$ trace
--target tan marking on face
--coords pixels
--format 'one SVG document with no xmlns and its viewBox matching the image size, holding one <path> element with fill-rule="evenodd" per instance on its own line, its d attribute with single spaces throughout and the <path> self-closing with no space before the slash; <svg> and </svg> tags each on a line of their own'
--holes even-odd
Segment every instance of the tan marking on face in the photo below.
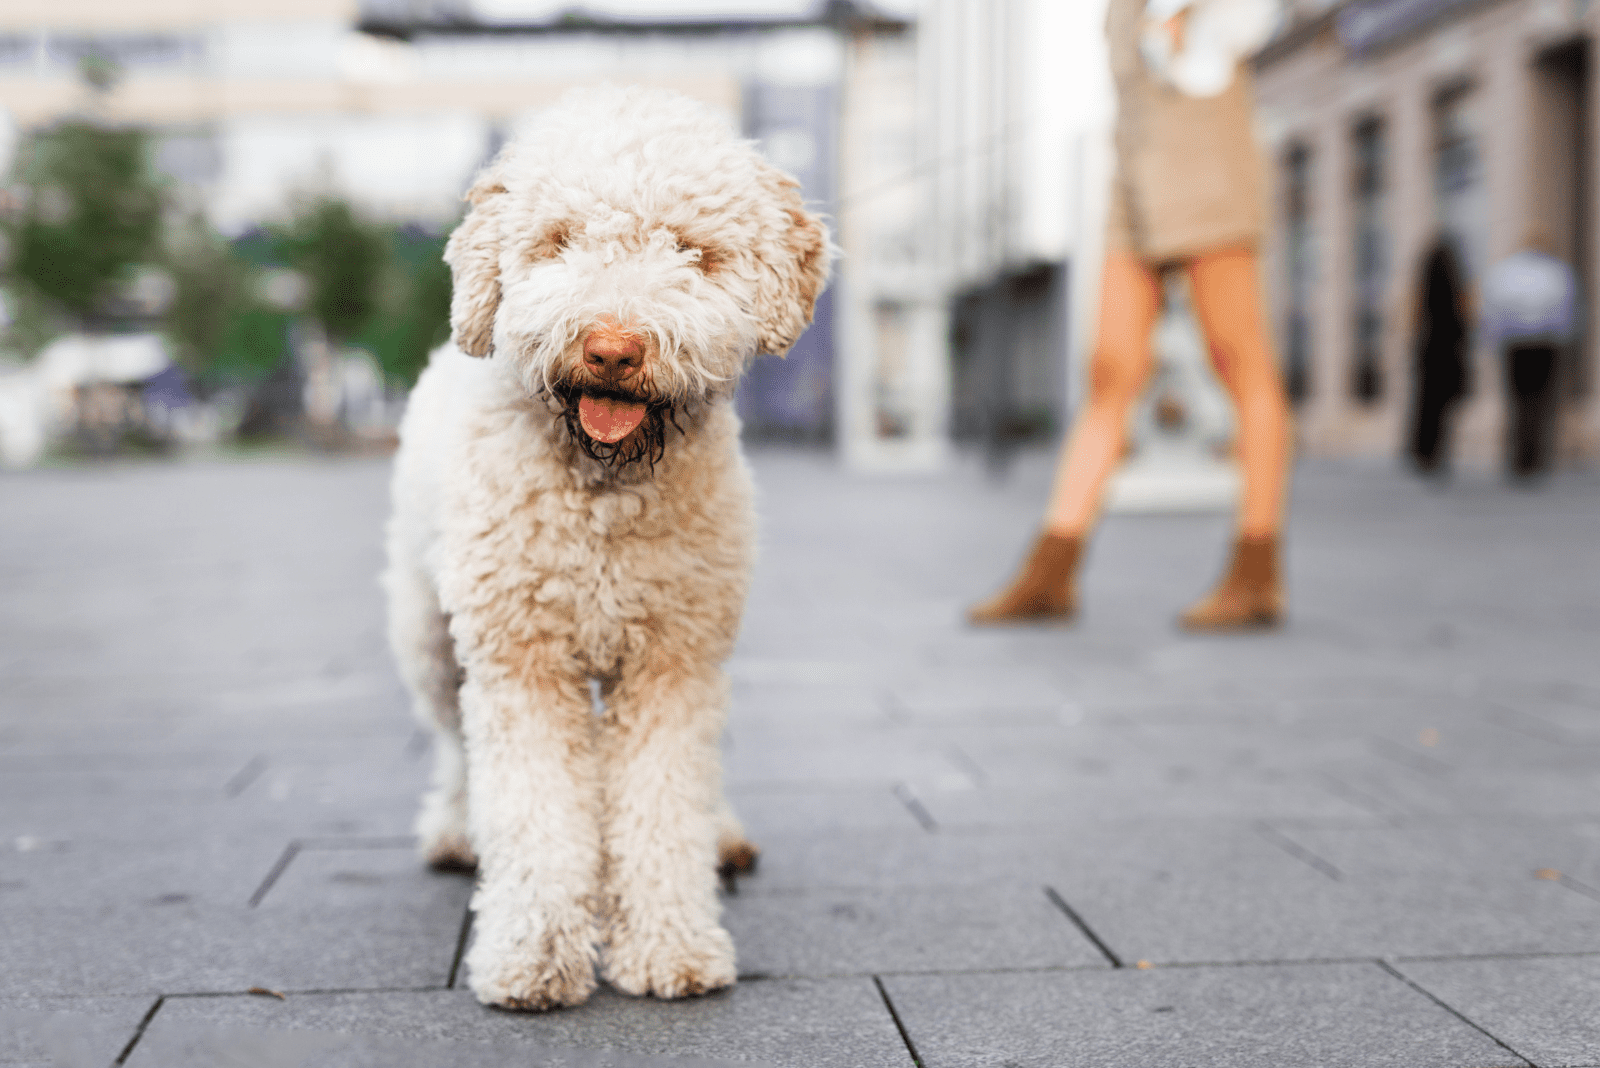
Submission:
<svg viewBox="0 0 1600 1068">
<path fill-rule="evenodd" d="M 706 276 L 712 276 L 719 272 L 728 259 L 726 251 L 709 242 L 695 238 L 684 233 L 675 231 L 675 236 L 680 251 L 700 253 L 693 265 Z"/>
<path fill-rule="evenodd" d="M 527 247 L 524 256 L 529 263 L 544 261 L 557 258 L 571 244 L 574 228 L 572 222 L 564 220 L 551 225 Z"/>
</svg>

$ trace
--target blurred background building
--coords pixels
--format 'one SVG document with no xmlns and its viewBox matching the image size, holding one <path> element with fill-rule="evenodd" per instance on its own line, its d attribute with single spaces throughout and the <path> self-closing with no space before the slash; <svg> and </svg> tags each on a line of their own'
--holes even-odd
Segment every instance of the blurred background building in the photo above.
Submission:
<svg viewBox="0 0 1600 1068">
<path fill-rule="evenodd" d="M 280 410 L 384 433 L 438 330 L 449 282 L 437 259 L 470 177 L 527 119 L 571 86 L 612 80 L 670 87 L 710 103 L 802 181 L 807 199 L 833 219 L 844 258 L 811 330 L 786 360 L 758 360 L 738 399 L 752 438 L 832 445 L 855 467 L 898 470 L 938 467 L 956 446 L 978 445 L 997 464 L 1019 443 L 1049 441 L 1066 423 L 1093 337 L 1112 103 L 1097 0 L 598 0 L 581 6 L 526 0 L 60 0 L 0 8 L 0 165 L 13 176 L 0 205 L 10 249 L 0 360 L 0 441 L 27 441 L 26 454 L 85 410 L 134 412 L 146 379 L 102 381 L 94 336 L 137 334 L 166 351 L 188 382 L 150 391 L 163 433 L 196 436 L 285 426 Z M 1544 222 L 1589 289 L 1595 202 L 1589 40 L 1600 17 L 1586 0 L 1291 0 L 1283 32 L 1257 59 L 1261 128 L 1275 183 L 1265 271 L 1304 452 L 1397 455 L 1406 436 L 1416 263 L 1437 230 L 1459 246 L 1471 277 L 1518 245 L 1529 222 Z M 74 124 L 140 133 L 163 223 L 112 287 L 54 319 L 30 311 L 17 249 L 27 218 L 50 220 L 57 182 L 38 170 Z M 1152 454 L 1225 457 L 1231 427 L 1177 288 L 1156 343 L 1161 367 L 1135 433 Z M 1486 466 L 1501 455 L 1505 404 L 1499 360 L 1479 346 L 1473 395 L 1460 420 L 1462 458 Z M 1592 332 L 1562 372 L 1561 456 L 1592 457 L 1600 447 Z M 352 311 L 335 298 L 367 275 L 380 279 Z M 172 413 L 189 399 L 219 408 L 202 418 Z M 231 277 L 244 295 L 216 296 Z"/>
<path fill-rule="evenodd" d="M 1474 287 L 1488 266 L 1519 248 L 1532 223 L 1547 227 L 1558 255 L 1576 268 L 1588 307 L 1595 307 L 1591 259 L 1597 215 L 1592 161 L 1596 108 L 1590 42 L 1600 24 L 1600 10 L 1586 0 L 1294 0 L 1288 26 L 1257 60 L 1262 127 L 1276 177 L 1276 229 L 1271 268 L 1286 375 L 1297 405 L 1304 449 L 1318 453 L 1396 454 L 1405 436 L 1412 395 L 1411 352 L 1420 260 L 1439 233 L 1455 247 Z M 1459 417 L 1458 452 L 1469 464 L 1495 465 L 1504 451 L 1507 388 L 1498 355 L 1475 345 L 1472 394 Z M 1595 337 L 1587 331 L 1562 369 L 1557 436 L 1560 457 L 1593 459 L 1600 448 L 1600 401 L 1594 389 Z"/>
</svg>

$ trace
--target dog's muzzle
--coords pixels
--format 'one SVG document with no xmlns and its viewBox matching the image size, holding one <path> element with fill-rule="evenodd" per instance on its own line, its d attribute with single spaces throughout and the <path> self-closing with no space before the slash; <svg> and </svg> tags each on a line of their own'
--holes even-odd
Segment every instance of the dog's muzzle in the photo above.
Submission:
<svg viewBox="0 0 1600 1068">
<path fill-rule="evenodd" d="M 559 405 L 570 436 L 586 455 L 612 469 L 619 469 L 634 463 L 645 462 L 653 469 L 664 455 L 667 422 L 677 426 L 675 406 L 671 400 L 643 398 L 623 390 L 603 386 L 566 383 L 551 387 L 552 394 Z"/>
</svg>

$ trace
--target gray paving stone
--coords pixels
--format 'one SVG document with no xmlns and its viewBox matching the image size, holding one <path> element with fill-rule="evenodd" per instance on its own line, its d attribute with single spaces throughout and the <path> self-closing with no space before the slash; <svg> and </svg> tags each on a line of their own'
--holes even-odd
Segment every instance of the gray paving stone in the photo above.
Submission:
<svg viewBox="0 0 1600 1068">
<path fill-rule="evenodd" d="M 1042 857 L 1038 873 L 1124 963 L 1298 960 L 1353 955 L 1337 920 L 1342 902 L 1340 884 L 1245 823 L 1167 820 L 1132 822 L 1103 826 L 1082 822 L 1055 835 L 1057 847 Z"/>
<path fill-rule="evenodd" d="M 893 724 L 881 693 L 859 681 L 806 683 L 798 682 L 749 681 L 735 675 L 732 689 L 730 721 L 735 732 L 748 727 L 797 733 L 815 731 L 836 732 L 842 728 L 884 726 Z"/>
<path fill-rule="evenodd" d="M 193 902 L 222 907 L 236 906 L 248 900 L 266 871 L 282 853 L 283 843 L 264 840 L 233 841 L 212 831 L 188 841 L 145 843 L 115 843 L 22 836 L 0 845 L 0 907 L 48 910 L 78 908 L 91 910 L 105 902 L 168 907 Z"/>
<path fill-rule="evenodd" d="M 723 921 L 735 938 L 741 974 L 821 976 L 913 971 L 1091 966 L 1106 964 L 1102 955 L 1045 896 L 1042 886 L 978 884 L 960 887 L 804 891 L 792 894 L 740 895 L 725 901 Z"/>
<path fill-rule="evenodd" d="M 407 850 L 303 850 L 255 910 L 244 902 L 291 838 L 405 838 L 428 767 L 385 646 L 379 589 L 386 464 L 300 461 L 99 467 L 0 475 L 0 990 L 41 995 L 232 993 L 252 984 L 289 990 L 290 1000 L 169 997 L 167 1007 L 264 1014 L 221 1024 L 652 1051 L 812 1064 L 909 1063 L 866 971 L 952 967 L 921 1019 L 1001 1020 L 1055 986 L 1075 991 L 1047 1016 L 1023 1019 L 1046 1048 L 1085 1032 L 1115 1059 L 1155 1051 L 1144 1064 L 1221 1062 L 1235 1031 L 1281 1063 L 1498 1063 L 1438 1021 L 1436 1005 L 1392 978 L 1313 982 L 1254 967 L 1114 970 L 1042 892 L 1047 884 L 1122 958 L 1196 962 L 1423 955 L 1466 1004 L 1528 1022 L 1518 1034 L 1553 1057 L 1583 1056 L 1586 974 L 1451 971 L 1466 953 L 1572 953 L 1594 948 L 1600 872 L 1600 662 L 1591 654 L 1600 601 L 1600 478 L 1559 479 L 1529 495 L 1468 478 L 1428 495 L 1388 471 L 1302 464 L 1288 554 L 1293 620 L 1280 634 L 1201 640 L 1173 631 L 1172 614 L 1211 581 L 1229 535 L 1226 517 L 1110 517 L 1083 572 L 1084 618 L 1072 629 L 967 630 L 960 611 L 999 582 L 1027 546 L 1050 475 L 1047 456 L 1023 456 L 1004 483 L 963 462 L 935 479 L 854 479 L 815 456 L 762 452 L 763 556 L 735 659 L 729 779 L 765 864 L 726 905 L 747 972 L 790 969 L 848 979 L 748 981 L 730 995 L 676 1005 L 605 996 L 586 1009 L 534 1019 L 484 1011 L 445 983 L 465 908 L 467 880 L 429 881 Z M 1126 984 L 1160 974 L 1203 993 L 1217 1026 L 1151 1032 L 1170 1013 L 1120 1013 Z M 259 754 L 268 762 L 245 788 L 224 798 L 224 785 Z M 1346 1037 L 1328 1039 L 1329 1006 L 1352 1005 Z M 1544 993 L 1542 1016 L 1502 990 L 1517 983 Z"/>
<path fill-rule="evenodd" d="M 0 995 L 97 993 L 132 994 L 196 991 L 240 991 L 256 985 L 283 990 L 418 987 L 444 984 L 453 958 L 469 888 L 461 886 L 456 910 L 393 907 L 377 913 L 360 909 L 263 912 L 186 903 L 174 905 L 104 904 L 92 909 L 21 908 L 9 910 L 0 937 L 0 955 L 8 964 L 0 974 Z"/>
<path fill-rule="evenodd" d="M 730 802 L 751 836 L 759 843 L 763 836 L 774 832 L 791 831 L 823 832 L 835 830 L 920 827 L 915 817 L 887 785 L 869 787 L 836 788 L 732 789 L 728 791 Z"/>
<path fill-rule="evenodd" d="M 420 1043 L 416 1041 L 305 1030 L 275 1031 L 166 1023 L 153 1026 L 140 1042 L 127 1063 L 172 1068 L 213 1068 L 217 1065 L 243 1063 L 268 1068 L 426 1068 L 448 1063 L 453 1068 L 722 1068 L 734 1068 L 735 1062 L 694 1057 L 640 1055 L 617 1051 L 564 1048 L 522 1041 L 513 1045 L 470 1042 Z M 740 1061 L 741 1065 L 761 1066 L 753 1062 Z"/>
<path fill-rule="evenodd" d="M 1600 903 L 1555 881 L 1535 877 L 1545 858 L 1561 855 L 1547 836 L 1530 836 L 1524 825 L 1425 825 L 1412 828 L 1304 824 L 1257 827 L 1167 821 L 1107 828 L 1084 826 L 1068 838 L 1076 856 L 1050 855 L 1045 877 L 1122 959 L 1167 962 L 1273 961 L 1444 954 L 1559 952 L 1600 949 Z"/>
<path fill-rule="evenodd" d="M 1207 768 L 1184 762 L 1139 761 L 1106 767 L 1092 759 L 1086 765 L 1063 759 L 1063 772 L 1056 786 L 1011 786 L 1003 781 L 981 789 L 937 790 L 913 782 L 918 796 L 940 827 L 967 829 L 1033 826 L 1044 828 L 1086 818 L 1121 820 L 1140 818 L 1307 818 L 1352 819 L 1371 814 L 1313 777 L 1272 768 L 1234 769 Z"/>
<path fill-rule="evenodd" d="M 952 764 L 947 745 L 940 738 L 913 731 L 854 731 L 823 739 L 811 737 L 800 740 L 784 734 L 751 730 L 737 730 L 724 746 L 724 780 L 729 789 L 758 785 L 769 790 L 788 786 L 884 787 L 909 779 L 928 779 L 961 774 L 961 767 Z"/>
<path fill-rule="evenodd" d="M 156 1002 L 152 997 L 0 997 L 0 1065 L 40 1068 L 95 1068 L 112 1063 L 133 1038 L 139 1024 Z"/>
<path fill-rule="evenodd" d="M 1398 962 L 1393 966 L 1435 996 L 1541 1068 L 1590 1068 L 1600 1064 L 1600 956 Z"/>
<path fill-rule="evenodd" d="M 1276 1068 L 1313 1064 L 1323 1068 L 1522 1068 L 1524 1061 L 1371 963 L 1312 966 L 1155 969 L 988 975 L 896 976 L 883 981 L 926 1068 L 1145 1068 L 1155 1065 L 1182 1065 L 1188 1068 Z"/>
<path fill-rule="evenodd" d="M 471 890 L 470 876 L 428 871 L 411 844 L 387 845 L 376 839 L 373 845 L 340 847 L 331 843 L 343 840 L 310 840 L 295 852 L 294 857 L 261 898 L 259 908 L 268 911 L 327 908 L 336 909 L 384 909 L 407 905 L 431 911 L 459 909 L 464 888 Z"/>
<path fill-rule="evenodd" d="M 544 1014 L 510 1013 L 481 1007 L 466 991 L 326 994 L 297 995 L 280 1002 L 270 998 L 249 997 L 168 999 L 157 1021 L 162 1026 L 200 1022 L 281 1030 L 298 1028 L 425 1041 L 530 1042 L 557 1048 L 614 1049 L 636 1053 L 752 1060 L 786 1068 L 904 1068 L 910 1061 L 893 1021 L 870 979 L 784 980 L 742 981 L 732 989 L 702 998 L 674 1002 L 629 998 L 603 990 L 579 1008 Z M 167 1068 L 133 1059 L 129 1068 Z"/>
<path fill-rule="evenodd" d="M 7 910 L 8 921 L 0 930 L 0 957 L 9 963 L 0 973 L 0 993 L 169 993 L 187 991 L 239 991 L 255 985 L 285 990 L 441 986 L 449 976 L 471 887 L 469 878 L 424 871 L 410 847 L 370 849 L 308 848 L 297 852 L 255 908 L 248 901 L 279 860 L 250 870 L 252 888 L 227 904 L 179 891 L 126 900 L 106 895 L 65 904 L 21 903 Z"/>
<path fill-rule="evenodd" d="M 1060 851 L 1056 837 L 1024 832 L 967 834 L 926 832 L 909 821 L 900 829 L 768 833 L 757 836 L 762 850 L 758 871 L 738 881 L 738 895 L 792 894 L 797 891 L 965 886 L 1001 882 L 1024 886 L 1042 886 L 1051 867 L 1045 858 Z"/>
</svg>

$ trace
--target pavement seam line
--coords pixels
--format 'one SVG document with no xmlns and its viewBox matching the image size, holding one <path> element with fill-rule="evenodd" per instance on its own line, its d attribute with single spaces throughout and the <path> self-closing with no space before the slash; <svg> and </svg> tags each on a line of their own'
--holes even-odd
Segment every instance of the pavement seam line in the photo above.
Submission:
<svg viewBox="0 0 1600 1068">
<path fill-rule="evenodd" d="M 291 840 L 250 898 L 247 906 L 256 909 L 302 848 L 298 839 Z"/>
<path fill-rule="evenodd" d="M 1493 1033 L 1464 1014 L 1400 971 L 1387 960 L 1380 959 L 1376 962 L 1381 969 L 1402 982 L 1493 1042 L 1532 1068 L 1543 1068 L 1530 1058 L 1516 1050 Z"/>
<path fill-rule="evenodd" d="M 1394 807 L 1366 792 L 1352 786 L 1343 780 L 1331 774 L 1325 774 L 1322 778 L 1325 787 L 1330 793 L 1368 812 L 1392 825 L 1407 815 L 1403 810 Z"/>
<path fill-rule="evenodd" d="M 1503 729 L 1544 742 L 1561 746 L 1569 746 L 1577 743 L 1560 725 L 1528 712 L 1496 701 L 1490 701 L 1495 706 L 1485 717 L 1486 721 Z"/>
<path fill-rule="evenodd" d="M 1590 899 L 1600 901 L 1600 891 L 1584 882 L 1562 872 L 1556 882 L 1564 887 Z"/>
<path fill-rule="evenodd" d="M 252 785 L 268 766 L 268 758 L 263 754 L 256 754 L 223 786 L 224 796 L 231 799 L 237 797 Z"/>
<path fill-rule="evenodd" d="M 1339 868 L 1317 854 L 1301 845 L 1265 821 L 1258 821 L 1255 826 L 1257 833 L 1275 846 L 1334 881 L 1342 881 L 1342 873 Z"/>
<path fill-rule="evenodd" d="M 946 751 L 947 759 L 978 788 L 985 786 L 988 779 L 987 774 L 974 758 L 958 745 L 950 745 Z"/>
<path fill-rule="evenodd" d="M 908 784 L 904 782 L 896 782 L 892 788 L 893 794 L 927 832 L 934 833 L 938 831 L 938 824 L 931 814 L 911 790 Z"/>
<path fill-rule="evenodd" d="M 414 848 L 417 843 L 416 835 L 408 836 L 320 836 L 294 839 L 296 844 L 300 850 L 381 850 Z"/>
<path fill-rule="evenodd" d="M 878 975 L 873 975 L 872 979 L 886 1008 L 889 1013 L 916 1068 L 923 1068 L 923 1063 L 911 1037 L 884 985 Z"/>
<path fill-rule="evenodd" d="M 1055 905 L 1100 952 L 1110 963 L 1113 968 L 1125 968 L 1124 963 L 1098 936 L 1081 917 L 1052 886 L 1047 885 L 1043 887 L 1046 898 Z"/>
<path fill-rule="evenodd" d="M 452 961 L 447 978 L 446 989 L 455 989 L 460 969 L 472 926 L 473 918 L 473 912 L 470 900 L 465 908 Z"/>
<path fill-rule="evenodd" d="M 125 1064 L 141 1040 L 149 1025 L 163 1005 L 166 999 L 166 995 L 159 995 L 139 1022 L 130 1040 L 112 1063 L 112 1068 L 116 1068 Z"/>
<path fill-rule="evenodd" d="M 1452 765 L 1429 755 L 1415 752 L 1406 746 L 1380 735 L 1369 738 L 1369 750 L 1379 756 L 1408 767 L 1417 772 L 1431 776 L 1447 775 L 1455 770 Z"/>
</svg>

